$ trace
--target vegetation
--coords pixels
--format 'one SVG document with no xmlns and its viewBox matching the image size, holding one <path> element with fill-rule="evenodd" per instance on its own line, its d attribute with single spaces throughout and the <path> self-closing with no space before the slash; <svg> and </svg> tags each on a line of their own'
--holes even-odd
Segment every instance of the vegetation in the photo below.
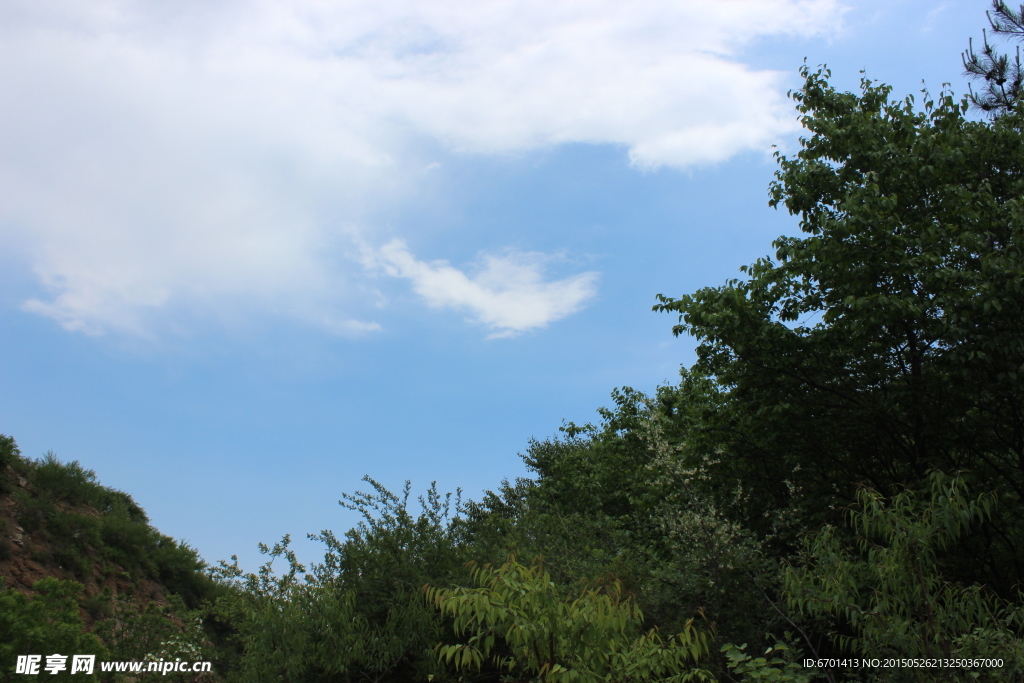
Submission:
<svg viewBox="0 0 1024 683">
<path fill-rule="evenodd" d="M 51 453 L 36 462 L 22 457 L 13 439 L 0 435 L 0 528 L 3 532 L 0 567 L 0 682 L 36 678 L 13 674 L 17 654 L 94 654 L 116 660 L 168 659 L 188 655 L 189 659 L 223 659 L 228 653 L 219 650 L 213 641 L 223 642 L 224 625 L 206 617 L 206 606 L 230 590 L 205 574 L 205 566 L 194 550 L 159 533 L 149 524 L 146 515 L 129 495 L 100 485 L 94 473 L 75 462 L 63 463 Z M 41 675 L 48 680 L 118 680 L 114 674 L 72 675 L 68 672 Z M 170 680 L 183 680 L 183 674 L 170 674 Z"/>
<path fill-rule="evenodd" d="M 859 93 L 836 92 L 826 70 L 803 69 L 804 86 L 793 94 L 808 134 L 795 157 L 780 156 L 770 204 L 799 216 L 802 236 L 777 239 L 774 254 L 742 269 L 745 277 L 677 298 L 660 296 L 656 309 L 680 316 L 674 332 L 695 337 L 699 359 L 676 384 L 649 397 L 624 387 L 597 424 L 564 424 L 559 437 L 531 443 L 523 458 L 534 474 L 453 509 L 432 489 L 414 517 L 407 499 L 380 488 L 346 499 L 365 514 L 365 522 L 341 540 L 324 531 L 326 559 L 304 578 L 293 560 L 287 573 L 244 577 L 246 639 L 268 634 L 258 614 L 271 613 L 278 629 L 308 623 L 293 663 L 259 664 L 261 655 L 247 647 L 250 678 L 284 680 L 455 680 L 615 681 L 724 679 L 729 680 L 1008 680 L 1024 676 L 1020 596 L 1024 527 L 1015 511 L 1024 500 L 1024 327 L 1024 206 L 1024 114 L 1014 108 L 989 121 L 968 120 L 969 103 L 944 92 L 934 99 L 891 101 L 889 88 L 864 79 Z M 804 667 L 801 661 L 844 657 L 999 658 L 1002 666 L 931 669 Z M 348 637 L 344 662 L 317 654 L 317 643 Z M 317 601 L 336 605 L 335 630 L 324 631 Z M 367 642 L 377 644 L 377 661 L 358 655 Z"/>
<path fill-rule="evenodd" d="M 1009 55 L 1001 54 L 989 41 L 987 32 L 983 36 L 981 52 L 976 52 L 972 40 L 963 56 L 964 72 L 970 79 L 983 81 L 983 90 L 977 93 L 970 89 L 969 99 L 976 108 L 994 116 L 1013 110 L 1024 92 L 1024 68 L 1021 63 L 1019 47 L 1012 61 Z M 993 8 L 988 15 L 991 30 L 995 35 L 1019 40 L 1024 38 L 1024 4 L 1016 12 L 1002 0 L 993 0 Z"/>
<path fill-rule="evenodd" d="M 208 570 L 190 549 L 158 535 L 129 496 L 98 486 L 91 471 L 48 457 L 34 464 L 19 457 L 11 440 L 0 441 L 0 494 L 11 498 L 25 536 L 62 541 L 44 558 L 64 580 L 37 585 L 32 598 L 4 592 L 7 620 L 40 642 L 69 642 L 133 658 L 162 646 L 166 656 L 197 646 L 219 658 L 218 678 L 230 681 L 457 681 L 616 682 L 709 680 L 782 681 L 1024 680 L 1024 519 L 1017 512 L 1024 503 L 1024 114 L 1015 85 L 958 100 L 947 92 L 893 101 L 889 87 L 864 79 L 858 94 L 834 90 L 827 69 L 802 69 L 803 87 L 792 94 L 807 133 L 794 157 L 780 154 L 769 203 L 799 217 L 802 234 L 774 241 L 775 254 L 742 268 L 743 277 L 676 298 L 659 295 L 656 310 L 679 316 L 674 332 L 697 340 L 697 363 L 651 396 L 623 387 L 595 424 L 565 423 L 557 437 L 530 443 L 523 457 L 532 474 L 467 503 L 431 488 L 412 506 L 409 486 L 399 495 L 368 479 L 370 491 L 345 496 L 342 504 L 361 513 L 364 521 L 341 536 L 323 530 L 324 560 L 307 568 L 289 551 L 289 538 L 263 550 L 269 561 L 254 574 L 228 563 Z M 148 578 L 180 597 L 153 611 L 118 602 L 121 574 L 135 586 Z M 967 70 L 995 85 L 1014 70 L 986 44 L 982 56 L 965 55 Z M 967 664 L 893 667 L 835 664 L 893 657 Z M 1014 34 L 1021 15 L 996 2 L 992 28 Z M 972 102 L 998 114 L 982 122 L 967 117 Z M 73 619 L 76 599 L 94 623 Z M 0 546 L 0 563 L 19 550 Z"/>
<path fill-rule="evenodd" d="M 641 634 L 642 613 L 617 580 L 582 590 L 577 597 L 564 596 L 540 563 L 527 567 L 517 562 L 514 554 L 498 570 L 487 566 L 474 568 L 473 577 L 479 588 L 424 588 L 428 600 L 444 614 L 451 616 L 456 633 L 475 632 L 466 643 L 437 646 L 438 657 L 458 669 L 479 669 L 489 655 L 497 668 L 548 683 L 649 680 L 679 681 L 709 680 L 708 672 L 688 667 L 707 653 L 707 637 L 687 623 L 681 632 L 663 641 L 656 628 Z M 504 653 L 492 654 L 496 644 L 504 644 Z"/>
<path fill-rule="evenodd" d="M 849 523 L 856 533 L 856 545 L 852 548 L 838 538 L 833 528 L 827 526 L 807 539 L 805 565 L 786 570 L 786 593 L 790 606 L 805 614 L 835 616 L 850 625 L 853 635 L 832 635 L 839 646 L 867 657 L 956 658 L 985 657 L 1004 659 L 1006 669 L 1022 671 L 1020 628 L 1024 614 L 1024 604 L 1001 600 L 983 585 L 964 586 L 944 580 L 939 572 L 939 556 L 973 527 L 988 519 L 995 503 L 992 494 L 970 497 L 962 480 L 934 472 L 928 478 L 928 488 L 920 493 L 905 491 L 888 500 L 869 488 L 859 490 L 857 507 L 848 511 Z M 915 668 L 908 673 L 917 680 L 935 680 L 935 672 Z M 1005 672 L 980 671 L 985 680 L 1004 680 Z"/>
<path fill-rule="evenodd" d="M 48 577 L 33 584 L 35 595 L 31 600 L 19 592 L 7 590 L 0 593 L 0 662 L 13 664 L 18 655 L 30 653 L 65 653 L 107 655 L 106 651 L 99 639 L 83 631 L 78 611 L 78 600 L 82 585 L 75 582 Z M 77 675 L 73 678 L 66 672 L 61 675 L 47 675 L 53 680 L 97 680 L 95 676 L 88 677 Z M 13 673 L 13 666 L 9 665 L 0 674 L 5 682 L 18 679 Z"/>
</svg>

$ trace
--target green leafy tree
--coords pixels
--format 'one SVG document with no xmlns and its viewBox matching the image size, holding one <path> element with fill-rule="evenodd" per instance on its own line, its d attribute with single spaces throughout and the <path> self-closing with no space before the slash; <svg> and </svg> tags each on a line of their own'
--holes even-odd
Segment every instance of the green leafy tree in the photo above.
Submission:
<svg viewBox="0 0 1024 683">
<path fill-rule="evenodd" d="M 695 438 L 706 412 L 718 409 L 720 393 L 706 377 L 684 371 L 680 385 L 659 387 L 652 397 L 626 387 L 613 393 L 614 406 L 599 411 L 600 423 L 580 426 L 568 422 L 559 438 L 532 442 L 523 457 L 537 478 L 506 485 L 480 502 L 467 505 L 467 537 L 480 563 L 492 562 L 512 549 L 522 556 L 545 557 L 546 567 L 558 585 L 573 585 L 590 577 L 612 574 L 621 580 L 645 615 L 645 624 L 671 634 L 700 612 L 713 626 L 714 647 L 730 641 L 767 646 L 788 625 L 765 597 L 775 595 L 781 586 L 780 560 L 766 551 L 766 540 L 745 527 L 733 508 L 747 496 L 731 481 L 717 481 L 711 476 L 718 455 Z M 773 525 L 791 527 L 797 522 L 791 510 L 773 512 Z M 725 659 L 711 660 L 708 665 L 724 673 Z"/>
<path fill-rule="evenodd" d="M 978 667 L 935 669 L 916 667 L 884 672 L 884 679 L 929 680 L 1015 680 L 1024 673 L 1024 660 L 1020 659 L 1024 608 L 1000 599 L 983 586 L 956 584 L 943 578 L 938 558 L 971 529 L 990 517 L 996 501 L 990 493 L 971 497 L 962 477 L 949 477 L 937 471 L 929 474 L 927 489 L 920 493 L 908 490 L 888 498 L 871 489 L 861 488 L 857 495 L 858 506 L 847 510 L 848 521 L 857 536 L 853 546 L 828 525 L 807 539 L 805 563 L 786 572 L 786 590 L 790 607 L 810 616 L 834 618 L 840 627 L 832 636 L 841 650 L 872 658 L 997 658 L 1005 662 L 1002 668 Z"/>
<path fill-rule="evenodd" d="M 288 547 L 290 539 L 286 537 L 272 548 L 260 547 L 270 558 L 257 573 L 243 574 L 236 565 L 224 566 L 221 573 L 240 581 L 241 592 L 229 598 L 222 598 L 215 610 L 216 615 L 237 627 L 244 653 L 240 666 L 240 679 L 247 681 L 319 681 L 339 677 L 343 680 L 356 680 L 365 660 L 359 634 L 367 629 L 364 621 L 357 623 L 352 592 L 334 590 L 305 579 L 306 570 Z M 287 570 L 280 575 L 272 571 L 275 560 L 283 557 L 288 564 Z"/>
<path fill-rule="evenodd" d="M 567 423 L 561 427 L 559 437 L 531 441 L 522 459 L 536 477 L 504 484 L 497 493 L 488 493 L 480 503 L 467 503 L 464 529 L 479 562 L 501 561 L 510 550 L 525 555 L 546 557 L 557 581 L 567 583 L 612 570 L 632 590 L 640 590 L 646 545 L 660 541 L 661 530 L 651 514 L 660 498 L 650 468 L 654 454 L 645 441 L 641 427 L 648 420 L 650 408 L 646 395 L 627 387 L 613 392 L 614 408 L 598 410 L 601 421 L 596 425 Z"/>
<path fill-rule="evenodd" d="M 781 562 L 771 551 L 772 534 L 758 535 L 745 526 L 735 508 L 743 509 L 747 495 L 739 485 L 715 481 L 712 473 L 719 455 L 673 439 L 673 416 L 652 406 L 647 418 L 639 427 L 639 432 L 653 455 L 648 472 L 653 490 L 662 492 L 661 499 L 650 515 L 659 525 L 661 543 L 650 555 L 652 579 L 646 604 L 653 604 L 661 614 L 675 610 L 677 615 L 701 611 L 714 626 L 717 643 L 748 641 L 760 643 L 773 641 L 772 633 L 786 625 L 769 599 L 781 586 Z M 777 528 L 791 526 L 792 510 L 765 511 Z M 684 381 L 676 390 L 685 395 L 693 386 L 684 372 Z"/>
<path fill-rule="evenodd" d="M 460 670 L 480 669 L 488 659 L 500 669 L 544 683 L 575 683 L 712 680 L 709 672 L 694 667 L 707 652 L 707 637 L 689 623 L 677 634 L 664 640 L 655 628 L 644 632 L 641 628 L 644 616 L 617 580 L 583 590 L 574 597 L 566 597 L 551 579 L 550 573 L 538 562 L 525 567 L 512 556 L 500 567 L 476 566 L 472 573 L 478 588 L 451 588 L 423 587 L 428 601 L 453 619 L 456 634 L 471 633 L 467 642 L 437 646 L 438 658 Z"/>
<path fill-rule="evenodd" d="M 328 530 L 315 537 L 327 544 L 324 560 L 306 569 L 289 548 L 288 536 L 272 548 L 260 545 L 269 560 L 255 573 L 244 573 L 236 564 L 221 564 L 220 575 L 240 590 L 222 599 L 214 609 L 216 617 L 235 626 L 243 653 L 239 666 L 241 680 L 302 682 L 335 681 L 379 683 L 424 680 L 437 669 L 431 649 L 445 631 L 441 616 L 425 604 L 419 589 L 427 582 L 456 582 L 465 573 L 460 531 L 450 496 L 441 496 L 433 485 L 419 501 L 422 509 L 418 515 L 409 510 L 409 484 L 400 497 L 367 477 L 374 491 L 345 496 L 342 504 L 363 514 L 363 521 L 340 539 Z M 287 565 L 279 574 L 273 565 L 282 559 Z"/>
<path fill-rule="evenodd" d="M 438 615 L 424 605 L 419 592 L 423 584 L 433 582 L 457 582 L 465 576 L 466 547 L 459 514 L 462 492 L 440 494 L 433 483 L 418 500 L 419 513 L 410 509 L 410 482 L 398 496 L 373 479 L 365 477 L 373 491 L 344 495 L 340 505 L 360 513 L 363 520 L 340 539 L 328 530 L 315 537 L 325 543 L 327 549 L 323 563 L 314 567 L 315 582 L 320 585 L 353 592 L 357 613 L 374 630 L 371 638 L 378 680 L 407 680 L 424 678 L 433 671 L 434 662 L 429 649 L 444 630 Z"/>
<path fill-rule="evenodd" d="M 715 482 L 739 482 L 747 494 L 745 519 L 758 533 L 770 533 L 764 510 L 803 509 L 801 524 L 811 526 L 836 519 L 835 506 L 852 502 L 845 492 L 861 481 L 888 496 L 923 479 L 931 468 L 967 472 L 980 490 L 1001 490 L 1006 504 L 968 540 L 971 550 L 959 554 L 957 573 L 989 583 L 1006 595 L 1024 576 L 1016 551 L 1024 541 L 1020 522 L 1010 512 L 1024 497 L 1024 268 L 1024 139 L 1021 115 L 1012 112 L 989 123 L 965 120 L 968 103 L 945 93 L 917 109 L 912 98 L 892 102 L 889 87 L 863 80 L 860 94 L 838 92 L 828 84 L 829 71 L 803 68 L 804 86 L 793 95 L 807 133 L 795 158 L 777 154 L 780 166 L 769 202 L 799 216 L 802 236 L 775 240 L 776 255 L 743 268 L 746 277 L 675 299 L 662 296 L 655 309 L 679 314 L 675 334 L 689 333 L 698 340 L 696 372 L 714 381 L 722 393 L 718 409 L 706 411 L 692 438 L 695 453 L 718 454 L 709 474 Z"/>
</svg>

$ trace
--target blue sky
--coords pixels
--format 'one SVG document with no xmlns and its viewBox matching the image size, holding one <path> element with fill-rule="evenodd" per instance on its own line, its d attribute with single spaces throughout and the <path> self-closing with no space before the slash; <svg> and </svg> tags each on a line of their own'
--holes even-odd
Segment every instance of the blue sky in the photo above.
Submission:
<svg viewBox="0 0 1024 683">
<path fill-rule="evenodd" d="M 130 492 L 164 533 L 189 541 L 211 563 L 236 553 L 250 570 L 260 562 L 256 544 L 330 528 L 340 533 L 357 521 L 336 502 L 367 474 L 394 488 L 461 487 L 468 498 L 526 472 L 518 455 L 532 438 L 553 436 L 564 419 L 585 423 L 618 385 L 650 391 L 692 361 L 692 341 L 671 337 L 672 318 L 650 312 L 656 294 L 678 295 L 737 276 L 737 267 L 769 252 L 772 238 L 795 231 L 795 220 L 766 206 L 773 144 L 792 152 L 800 133 L 786 91 L 797 86 L 800 63 L 828 63 L 837 86 L 855 89 L 862 68 L 902 96 L 949 82 L 958 94 L 966 89 L 959 55 L 985 25 L 986 2 L 787 0 L 520 2 L 253 2 L 13 1 L 0 8 L 0 425 L 33 458 L 50 451 L 95 470 L 103 483 Z M 299 540 L 300 557 L 316 560 L 317 545 Z"/>
</svg>

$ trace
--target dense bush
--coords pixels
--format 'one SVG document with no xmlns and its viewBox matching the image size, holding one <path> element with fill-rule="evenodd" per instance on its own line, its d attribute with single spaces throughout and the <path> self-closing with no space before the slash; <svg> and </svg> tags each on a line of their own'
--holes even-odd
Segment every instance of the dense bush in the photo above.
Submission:
<svg viewBox="0 0 1024 683">
<path fill-rule="evenodd" d="M 78 610 L 78 598 L 82 588 L 81 584 L 48 577 L 33 584 L 35 596 L 31 599 L 19 592 L 4 588 L 0 580 L 0 664 L 0 681 L 11 682 L 26 678 L 14 673 L 14 663 L 18 655 L 33 654 L 72 653 L 104 656 L 108 653 L 98 638 L 84 631 Z M 99 677 L 80 674 L 71 675 L 68 670 L 54 675 L 44 673 L 39 677 L 55 681 L 96 681 Z"/>
</svg>

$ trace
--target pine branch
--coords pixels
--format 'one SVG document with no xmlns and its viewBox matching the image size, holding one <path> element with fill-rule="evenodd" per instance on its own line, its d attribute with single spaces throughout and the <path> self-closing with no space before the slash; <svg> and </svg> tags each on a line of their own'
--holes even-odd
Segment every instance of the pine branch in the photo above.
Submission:
<svg viewBox="0 0 1024 683">
<path fill-rule="evenodd" d="M 1019 47 L 1013 60 L 1009 56 L 999 53 L 988 40 L 987 32 L 983 30 L 983 48 L 977 53 L 971 40 L 968 49 L 962 56 L 965 73 L 970 79 L 983 81 L 984 87 L 979 93 L 969 88 L 969 99 L 974 107 L 995 116 L 1008 112 L 1024 97 L 1024 69 L 1022 65 Z M 1024 4 L 1016 12 L 1001 0 L 994 0 L 992 10 L 987 13 L 992 33 L 1024 41 Z"/>
</svg>

